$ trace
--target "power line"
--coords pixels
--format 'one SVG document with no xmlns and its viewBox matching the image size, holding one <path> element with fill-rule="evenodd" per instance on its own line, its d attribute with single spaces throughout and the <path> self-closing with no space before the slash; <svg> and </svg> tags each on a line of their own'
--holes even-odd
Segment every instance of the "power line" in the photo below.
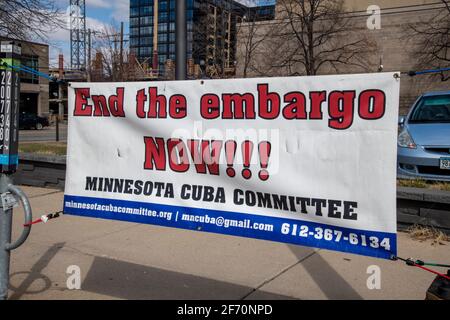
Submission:
<svg viewBox="0 0 450 320">
<path fill-rule="evenodd" d="M 434 3 L 426 4 L 410 5 L 386 8 L 381 10 L 381 14 L 382 16 L 395 14 L 399 14 L 419 12 L 438 10 L 447 7 L 441 2 L 436 2 Z M 359 11 L 351 11 L 336 13 L 336 15 L 346 16 L 347 18 L 351 18 L 366 17 L 370 16 L 374 13 L 367 13 L 367 10 L 363 10 Z M 256 21 L 254 22 L 256 26 L 263 26 L 272 25 L 277 22 L 284 22 L 286 23 L 291 21 L 296 22 L 303 21 L 300 19 L 279 18 L 275 19 L 267 20 L 267 22 L 262 22 Z M 422 7 L 428 7 L 431 6 L 435 6 L 437 7 L 417 9 L 406 10 L 387 12 L 383 11 L 388 11 L 400 9 L 404 9 Z M 316 21 L 320 21 L 331 20 L 335 18 L 335 16 L 331 17 L 324 17 L 316 19 Z M 242 23 L 243 24 L 249 24 L 253 22 Z"/>
</svg>

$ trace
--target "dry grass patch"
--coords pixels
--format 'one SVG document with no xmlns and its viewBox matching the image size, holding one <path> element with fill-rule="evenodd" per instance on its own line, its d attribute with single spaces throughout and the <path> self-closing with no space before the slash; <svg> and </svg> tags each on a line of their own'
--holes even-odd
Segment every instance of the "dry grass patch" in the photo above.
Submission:
<svg viewBox="0 0 450 320">
<path fill-rule="evenodd" d="M 398 179 L 397 182 L 397 186 L 404 187 L 408 187 L 421 188 L 437 190 L 450 191 L 450 183 L 446 182 L 432 181 L 428 181 L 420 179 Z"/>
<path fill-rule="evenodd" d="M 55 142 L 37 143 L 33 143 L 29 142 L 31 143 L 20 143 L 19 146 L 19 152 L 24 153 L 31 153 L 47 155 L 66 155 L 67 148 L 67 144 L 62 142 Z"/>
<path fill-rule="evenodd" d="M 422 242 L 424 241 L 431 240 L 433 245 L 444 245 L 448 242 L 450 242 L 450 236 L 437 229 L 433 227 L 416 225 L 410 226 L 407 230 L 412 239 L 417 240 Z"/>
</svg>

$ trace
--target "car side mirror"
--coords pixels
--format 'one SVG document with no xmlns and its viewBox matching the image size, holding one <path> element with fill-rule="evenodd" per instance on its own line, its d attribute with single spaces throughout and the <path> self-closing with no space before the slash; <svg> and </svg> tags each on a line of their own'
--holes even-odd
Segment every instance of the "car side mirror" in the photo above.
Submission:
<svg viewBox="0 0 450 320">
<path fill-rule="evenodd" d="M 403 126 L 405 124 L 406 118 L 405 116 L 400 116 L 398 120 L 398 124 L 399 126 Z"/>
</svg>

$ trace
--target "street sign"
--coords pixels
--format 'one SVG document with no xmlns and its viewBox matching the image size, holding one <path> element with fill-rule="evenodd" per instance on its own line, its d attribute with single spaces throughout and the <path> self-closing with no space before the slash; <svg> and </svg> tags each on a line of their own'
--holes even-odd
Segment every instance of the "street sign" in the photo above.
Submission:
<svg viewBox="0 0 450 320">
<path fill-rule="evenodd" d="M 4 65 L 4 62 L 10 66 L 20 66 L 21 46 L 15 43 L 8 41 L 2 41 L 0 48 L 0 58 L 3 62 L 0 66 L 0 173 L 12 173 L 16 171 L 18 163 L 18 121 L 20 94 L 20 81 L 19 72 Z"/>
<path fill-rule="evenodd" d="M 72 83 L 69 89 L 69 116 L 67 170 L 64 209 L 65 213 L 84 216 L 129 221 L 268 240 L 347 252 L 389 259 L 396 254 L 396 150 L 399 91 L 398 73 L 378 73 L 373 74 L 193 81 L 112 83 Z"/>
</svg>

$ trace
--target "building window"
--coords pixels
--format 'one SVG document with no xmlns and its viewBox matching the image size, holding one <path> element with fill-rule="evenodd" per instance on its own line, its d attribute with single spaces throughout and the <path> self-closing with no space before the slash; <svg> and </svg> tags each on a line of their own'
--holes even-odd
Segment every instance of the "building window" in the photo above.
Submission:
<svg viewBox="0 0 450 320">
<path fill-rule="evenodd" d="M 159 53 L 161 53 L 165 54 L 167 51 L 167 45 L 165 44 L 161 44 L 163 45 L 159 45 L 158 50 Z"/>
<path fill-rule="evenodd" d="M 153 17 L 151 16 L 144 16 L 146 17 L 141 17 L 140 20 L 141 25 L 149 25 L 153 24 Z"/>
<path fill-rule="evenodd" d="M 153 7 L 151 6 L 143 6 L 145 7 L 141 7 L 140 11 L 141 15 L 152 15 L 153 13 Z"/>
<path fill-rule="evenodd" d="M 130 18 L 130 26 L 133 27 L 138 26 L 139 24 L 139 18 Z"/>
<path fill-rule="evenodd" d="M 168 24 L 166 23 L 163 23 L 159 24 L 158 28 L 160 32 L 167 32 L 168 26 Z"/>
<path fill-rule="evenodd" d="M 159 55 L 158 60 L 160 64 L 164 64 L 167 59 L 167 56 L 165 55 Z"/>
<path fill-rule="evenodd" d="M 37 70 L 39 69 L 38 58 L 38 56 L 28 56 L 22 55 L 21 62 L 21 64 L 32 69 Z M 39 77 L 36 75 L 24 72 L 20 72 L 20 81 L 24 83 L 37 84 L 39 84 Z"/>
<path fill-rule="evenodd" d="M 130 46 L 135 47 L 139 45 L 139 38 L 130 38 Z"/>
<path fill-rule="evenodd" d="M 167 11 L 168 5 L 167 1 L 160 1 L 159 4 L 159 11 Z"/>
<path fill-rule="evenodd" d="M 140 34 L 143 35 L 149 35 L 153 32 L 152 31 L 153 28 L 149 26 L 150 27 L 141 27 L 140 30 Z"/>
<path fill-rule="evenodd" d="M 140 39 L 140 44 L 143 45 L 151 45 L 153 40 L 151 37 L 143 37 L 141 38 Z"/>
<path fill-rule="evenodd" d="M 167 22 L 168 20 L 168 13 L 166 12 L 161 12 L 159 15 L 159 20 L 162 22 Z"/>
<path fill-rule="evenodd" d="M 139 8 L 137 8 L 139 7 L 133 8 L 134 7 L 130 8 L 130 16 L 138 16 L 139 14 Z"/>
<path fill-rule="evenodd" d="M 141 47 L 139 52 L 139 55 L 142 57 L 150 57 L 151 55 L 151 51 L 150 49 L 152 48 L 146 47 Z"/>
<path fill-rule="evenodd" d="M 159 33 L 158 36 L 158 42 L 160 43 L 167 42 L 167 33 Z"/>
</svg>

